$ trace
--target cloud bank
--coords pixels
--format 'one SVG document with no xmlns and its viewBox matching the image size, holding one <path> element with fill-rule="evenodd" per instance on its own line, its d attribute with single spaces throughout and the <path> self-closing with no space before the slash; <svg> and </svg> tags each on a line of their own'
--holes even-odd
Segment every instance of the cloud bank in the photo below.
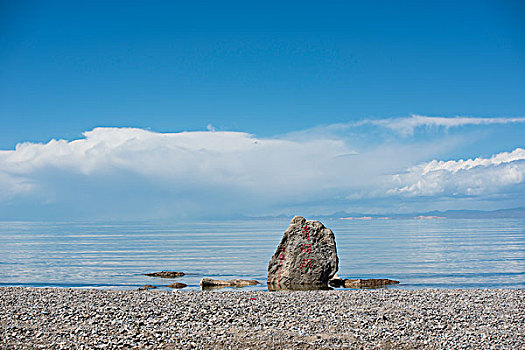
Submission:
<svg viewBox="0 0 525 350">
<path fill-rule="evenodd" d="M 393 180 L 397 186 L 389 190 L 388 194 L 394 194 L 412 196 L 434 196 L 438 195 L 453 196 L 467 196 L 500 193 L 508 189 L 512 190 L 514 185 L 525 183 L 525 149 L 518 148 L 511 152 L 503 152 L 495 155 L 490 158 L 481 158 L 453 161 L 439 161 L 435 160 L 412 167 L 406 173 L 394 175 Z"/>
<path fill-rule="evenodd" d="M 421 202 L 415 204 L 415 210 L 444 198 L 468 197 L 483 200 L 499 195 L 519 200 L 525 191 L 525 150 L 520 147 L 488 157 L 442 161 L 438 155 L 457 146 L 457 142 L 447 137 L 410 143 L 393 141 L 371 142 L 364 147 L 355 142 L 352 135 L 333 134 L 334 126 L 271 138 L 260 138 L 248 133 L 219 131 L 210 126 L 207 131 L 195 132 L 160 133 L 134 128 L 96 128 L 83 134 L 83 138 L 75 140 L 52 140 L 47 143 L 19 143 L 14 150 L 0 150 L 0 219 L 53 217 L 66 218 L 178 218 L 223 217 L 242 215 L 268 215 L 299 212 L 327 213 L 358 208 L 365 211 L 378 209 L 375 203 L 380 203 L 385 210 L 394 212 L 405 199 L 411 201 L 421 198 Z M 521 119 L 511 120 L 471 118 L 467 120 L 454 118 L 447 120 L 415 116 L 410 118 L 383 121 L 377 124 L 397 132 L 409 124 L 412 132 L 420 125 L 458 126 L 468 124 L 481 125 L 521 123 Z"/>
<path fill-rule="evenodd" d="M 122 173 L 134 173 L 152 182 L 162 182 L 180 189 L 193 184 L 201 186 L 234 186 L 242 189 L 265 193 L 279 185 L 278 190 L 295 189 L 317 183 L 321 175 L 330 180 L 337 178 L 324 172 L 323 168 L 337 166 L 335 159 L 342 154 L 353 153 L 339 140 L 316 140 L 294 141 L 274 139 L 260 139 L 249 134 L 237 132 L 199 132 L 159 133 L 133 128 L 97 128 L 84 134 L 85 138 L 73 141 L 53 140 L 46 144 L 24 143 L 17 145 L 15 151 L 0 151 L 1 173 L 11 186 L 4 186 L 4 191 L 9 189 L 13 192 L 29 190 L 40 185 L 36 174 L 47 171 L 54 171 L 89 176 Z"/>
<path fill-rule="evenodd" d="M 95 201 L 97 196 L 107 202 L 107 193 L 115 192 L 116 197 L 136 193 L 136 201 L 158 202 L 159 206 L 174 206 L 174 215 L 195 211 L 237 212 L 245 207 L 258 208 L 285 203 L 308 200 L 320 194 L 333 192 L 342 187 L 347 188 L 347 183 L 353 178 L 347 156 L 356 153 L 341 140 L 323 139 L 308 139 L 297 141 L 282 139 L 262 139 L 246 133 L 209 131 L 201 132 L 159 133 L 133 128 L 98 128 L 84 133 L 84 138 L 72 141 L 52 140 L 46 144 L 34 143 L 21 143 L 13 151 L 0 151 L 0 202 L 8 202 L 27 195 L 34 201 L 50 204 L 63 202 L 74 203 L 86 197 L 86 193 Z"/>
</svg>

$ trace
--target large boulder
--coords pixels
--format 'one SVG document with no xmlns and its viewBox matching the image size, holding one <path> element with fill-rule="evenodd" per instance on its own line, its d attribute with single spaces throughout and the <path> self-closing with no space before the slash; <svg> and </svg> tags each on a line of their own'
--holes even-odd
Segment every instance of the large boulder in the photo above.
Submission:
<svg viewBox="0 0 525 350">
<path fill-rule="evenodd" d="M 308 286 L 326 286 L 328 281 L 335 275 L 338 269 L 338 259 L 334 234 L 319 221 L 308 221 L 300 216 L 295 216 L 284 233 L 282 239 L 268 265 L 268 286 L 270 290 L 280 289 L 281 285 L 285 289 L 303 289 Z"/>
</svg>

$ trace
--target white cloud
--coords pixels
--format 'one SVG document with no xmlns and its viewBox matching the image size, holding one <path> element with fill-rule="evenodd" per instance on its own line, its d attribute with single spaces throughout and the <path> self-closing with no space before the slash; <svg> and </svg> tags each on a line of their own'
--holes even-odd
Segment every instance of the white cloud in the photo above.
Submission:
<svg viewBox="0 0 525 350">
<path fill-rule="evenodd" d="M 21 143 L 13 151 L 0 151 L 0 201 L 5 201 L 22 194 L 38 192 L 44 201 L 54 200 L 62 201 L 64 196 L 81 199 L 89 193 L 117 191 L 121 186 L 128 186 L 128 193 L 150 189 L 166 195 L 158 204 L 178 201 L 184 195 L 204 208 L 210 203 L 221 203 L 219 210 L 235 206 L 242 209 L 248 202 L 252 207 L 301 200 L 310 200 L 321 195 L 323 199 L 336 188 L 348 188 L 354 177 L 351 173 L 351 157 L 340 156 L 356 153 L 341 140 L 333 139 L 297 140 L 258 138 L 247 133 L 214 131 L 201 132 L 161 133 L 131 128 L 97 128 L 84 134 L 85 138 L 72 141 L 52 140 L 46 144 L 34 143 Z M 133 177 L 133 186 L 125 184 Z M 69 184 L 68 191 L 64 190 L 65 184 Z M 142 194 L 135 198 L 140 201 Z M 113 185 L 108 188 L 110 180 Z"/>
<path fill-rule="evenodd" d="M 439 161 L 435 160 L 412 167 L 406 173 L 394 175 L 395 187 L 390 189 L 387 193 L 411 196 L 471 196 L 501 192 L 507 187 L 523 183 L 525 179 L 525 149 L 518 148 L 511 152 L 504 152 L 494 155 L 490 158 L 481 158 L 462 160 Z"/>
<path fill-rule="evenodd" d="M 316 212 L 334 212 L 358 205 L 373 206 L 373 201 L 381 201 L 388 211 L 395 211 L 396 201 L 402 197 L 417 198 L 423 196 L 443 197 L 456 195 L 483 196 L 512 188 L 523 183 L 525 150 L 519 148 L 510 153 L 501 153 L 489 158 L 427 162 L 457 147 L 457 136 L 449 136 L 436 139 L 398 142 L 390 138 L 365 142 L 368 135 L 361 135 L 358 141 L 352 136 L 333 133 L 334 126 L 327 126 L 286 135 L 276 138 L 261 138 L 247 133 L 210 130 L 197 132 L 160 133 L 134 128 L 97 128 L 84 133 L 84 137 L 77 140 L 52 140 L 46 144 L 29 142 L 18 144 L 14 150 L 0 151 L 0 219 L 8 207 L 13 212 L 26 212 L 27 207 L 38 213 L 47 208 L 56 216 L 81 215 L 90 218 L 102 214 L 109 218 L 175 217 L 219 216 L 233 214 L 262 215 L 286 212 L 290 208 L 315 208 Z M 410 169 L 405 173 L 400 173 L 401 169 Z"/>
<path fill-rule="evenodd" d="M 450 118 L 442 117 L 432 117 L 417 115 L 412 115 L 411 117 L 383 119 L 377 120 L 366 120 L 353 125 L 370 124 L 385 127 L 395 131 L 404 136 L 413 135 L 415 129 L 422 127 L 438 127 L 449 128 L 470 125 L 485 125 L 498 124 L 521 123 L 525 123 L 525 118 L 489 118 L 459 117 Z"/>
</svg>

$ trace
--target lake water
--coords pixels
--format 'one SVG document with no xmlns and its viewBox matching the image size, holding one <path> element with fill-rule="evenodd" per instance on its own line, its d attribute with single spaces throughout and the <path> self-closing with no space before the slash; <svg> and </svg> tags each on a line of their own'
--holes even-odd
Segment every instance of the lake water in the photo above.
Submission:
<svg viewBox="0 0 525 350">
<path fill-rule="evenodd" d="M 264 283 L 260 286 L 243 288 L 265 290 L 267 265 L 290 219 L 274 219 L 182 224 L 92 224 L 66 223 L 0 222 L 0 286 L 39 286 L 123 289 L 135 289 L 145 284 L 166 285 L 174 281 L 143 276 L 144 273 L 165 270 L 183 271 L 189 275 L 174 279 L 189 285 L 185 290 L 198 289 L 201 277 L 224 279 L 237 278 L 256 279 Z M 484 219 L 384 220 L 348 221 L 332 219 L 323 221 L 335 234 L 340 261 L 338 275 L 343 278 L 387 278 L 399 280 L 401 284 L 392 288 L 414 289 L 425 288 L 525 288 L 525 219 Z"/>
</svg>

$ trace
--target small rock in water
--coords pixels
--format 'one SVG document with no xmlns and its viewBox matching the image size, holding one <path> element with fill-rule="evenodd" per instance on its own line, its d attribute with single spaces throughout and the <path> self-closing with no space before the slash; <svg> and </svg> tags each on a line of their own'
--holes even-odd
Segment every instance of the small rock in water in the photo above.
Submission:
<svg viewBox="0 0 525 350">
<path fill-rule="evenodd" d="M 259 282 L 255 280 L 251 280 L 235 279 L 234 279 L 226 281 L 230 283 L 230 285 L 237 287 L 241 287 L 259 284 Z"/>
<path fill-rule="evenodd" d="M 145 285 L 141 287 L 137 290 L 146 290 L 151 289 L 155 289 L 158 287 L 151 285 Z"/>
<path fill-rule="evenodd" d="M 399 281 L 387 279 L 345 279 L 344 282 L 344 287 L 347 288 L 379 288 L 383 287 L 387 285 L 395 284 L 399 284 Z"/>
<path fill-rule="evenodd" d="M 259 284 L 259 282 L 255 280 L 251 280 L 235 279 L 225 281 L 221 280 L 217 280 L 209 278 L 203 278 L 200 283 L 201 287 L 205 288 L 208 287 L 221 287 L 219 288 L 226 287 L 241 287 Z"/>
<path fill-rule="evenodd" d="M 187 286 L 187 284 L 179 282 L 175 282 L 167 286 L 170 288 L 174 288 L 179 289 L 183 288 Z"/>
<path fill-rule="evenodd" d="M 146 273 L 145 275 L 147 276 L 165 278 L 171 278 L 183 276 L 185 275 L 185 273 L 176 271 L 159 271 L 161 272 Z"/>
</svg>

